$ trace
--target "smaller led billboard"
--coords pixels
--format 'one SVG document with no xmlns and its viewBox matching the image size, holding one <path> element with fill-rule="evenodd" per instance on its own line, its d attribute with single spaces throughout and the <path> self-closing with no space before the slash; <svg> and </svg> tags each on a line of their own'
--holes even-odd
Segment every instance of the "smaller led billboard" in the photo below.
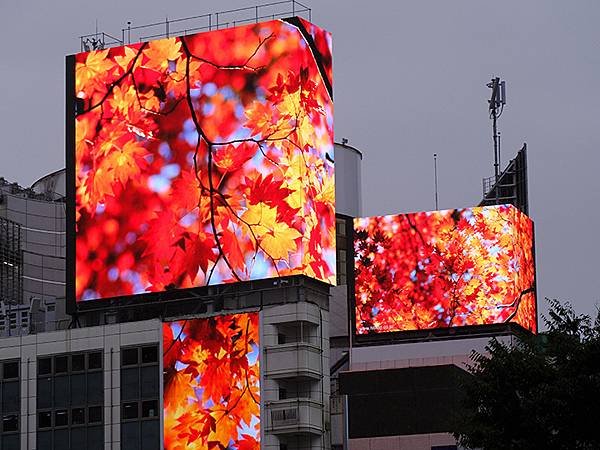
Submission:
<svg viewBox="0 0 600 450">
<path fill-rule="evenodd" d="M 527 216 L 511 205 L 484 207 L 361 218 L 354 219 L 355 283 L 355 319 L 356 335 L 513 322 L 535 333 L 537 322 L 536 309 L 533 223 Z"/>
<path fill-rule="evenodd" d="M 193 319 L 163 323 L 164 411 L 164 450 L 224 449 L 235 450 L 260 450 L 260 412 L 259 327 L 258 313 L 244 313 L 201 319 Z"/>
<path fill-rule="evenodd" d="M 71 297 L 81 302 L 235 282 L 302 274 L 333 284 L 335 280 L 335 209 L 333 123 L 330 34 L 296 17 L 82 53 L 67 59 L 68 94 L 77 107 L 67 124 L 67 162 L 69 178 L 69 248 L 75 263 Z"/>
</svg>

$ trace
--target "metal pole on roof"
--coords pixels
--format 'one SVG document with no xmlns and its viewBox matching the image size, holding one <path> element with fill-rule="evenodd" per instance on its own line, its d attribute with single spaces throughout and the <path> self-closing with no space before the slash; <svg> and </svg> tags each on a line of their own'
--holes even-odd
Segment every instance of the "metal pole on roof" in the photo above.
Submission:
<svg viewBox="0 0 600 450">
<path fill-rule="evenodd" d="M 437 165 L 437 154 L 435 153 L 433 154 L 434 160 L 434 179 L 435 199 L 435 210 L 439 210 L 438 197 L 438 186 Z"/>
</svg>

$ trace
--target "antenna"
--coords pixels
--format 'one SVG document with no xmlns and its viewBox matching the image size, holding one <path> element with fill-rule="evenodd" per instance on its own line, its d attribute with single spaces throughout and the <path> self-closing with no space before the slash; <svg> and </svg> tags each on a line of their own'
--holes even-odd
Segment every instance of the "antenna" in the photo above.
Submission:
<svg viewBox="0 0 600 450">
<path fill-rule="evenodd" d="M 433 154 L 434 162 L 434 179 L 435 199 L 435 210 L 439 210 L 438 197 L 438 187 L 437 166 L 437 154 L 435 153 Z"/>
<path fill-rule="evenodd" d="M 500 168 L 500 135 L 497 129 L 497 120 L 502 114 L 504 106 L 506 103 L 506 81 L 501 81 L 499 77 L 491 78 L 491 82 L 486 85 L 487 87 L 492 89 L 491 98 L 488 100 L 490 117 L 492 119 L 493 127 L 494 155 L 494 173 L 496 181 L 498 180 L 500 173 L 499 166 Z"/>
</svg>

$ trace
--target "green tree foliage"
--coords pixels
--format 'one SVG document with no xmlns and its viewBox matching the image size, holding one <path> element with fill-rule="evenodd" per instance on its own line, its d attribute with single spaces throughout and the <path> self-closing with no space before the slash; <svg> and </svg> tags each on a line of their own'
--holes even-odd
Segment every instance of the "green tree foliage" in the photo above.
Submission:
<svg viewBox="0 0 600 450">
<path fill-rule="evenodd" d="M 548 332 L 507 344 L 494 339 L 490 343 L 485 354 L 473 353 L 470 370 L 473 376 L 465 386 L 464 403 L 455 423 L 454 434 L 461 446 L 486 450 L 586 449 L 600 449 L 600 338 L 600 313 L 594 321 L 590 316 L 576 314 L 569 303 L 561 303 L 556 300 L 549 300 L 550 312 L 545 321 Z"/>
</svg>

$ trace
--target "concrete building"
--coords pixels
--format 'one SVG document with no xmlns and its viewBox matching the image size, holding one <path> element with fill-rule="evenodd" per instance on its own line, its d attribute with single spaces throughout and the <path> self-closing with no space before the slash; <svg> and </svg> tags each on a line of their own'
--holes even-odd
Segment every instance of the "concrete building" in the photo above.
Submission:
<svg viewBox="0 0 600 450">
<path fill-rule="evenodd" d="M 2 181 L 0 209 L 1 243 L 0 291 L 3 297 L 0 326 L 8 337 L 0 341 L 0 406 L 3 425 L 0 434 L 0 449 L 48 449 L 61 448 L 144 449 L 161 448 L 163 428 L 162 357 L 162 321 L 259 310 L 261 343 L 261 446 L 270 450 L 407 450 L 457 450 L 448 420 L 458 408 L 461 395 L 460 384 L 472 351 L 484 352 L 491 335 L 510 343 L 518 333 L 511 329 L 472 334 L 457 330 L 450 333 L 434 333 L 411 341 L 390 339 L 377 342 L 352 342 L 352 218 L 362 215 L 360 191 L 362 154 L 346 142 L 335 145 L 336 179 L 337 286 L 330 286 L 303 276 L 298 276 L 200 288 L 165 305 L 160 303 L 122 309 L 115 305 L 99 310 L 82 311 L 73 325 L 84 328 L 56 330 L 58 324 L 65 328 L 68 323 L 63 311 L 65 252 L 64 176 L 60 172 L 43 178 L 28 190 Z M 526 204 L 526 182 L 518 182 L 525 194 L 515 195 L 521 209 Z"/>
<path fill-rule="evenodd" d="M 64 203 L 64 171 L 55 172 L 26 189 L 2 180 L 1 187 L 0 216 L 2 220 L 3 289 L 5 316 L 23 314 L 21 326 L 11 322 L 12 332 L 0 341 L 0 369 L 2 392 L 11 392 L 0 397 L 0 410 L 4 425 L 0 430 L 0 449 L 64 449 L 68 448 L 109 449 L 162 449 L 162 321 L 171 318 L 207 317 L 230 312 L 260 311 L 261 356 L 261 447 L 272 450 L 324 450 L 330 448 L 332 439 L 342 443 L 343 437 L 339 430 L 342 414 L 330 414 L 330 366 L 347 356 L 349 338 L 347 296 L 350 217 L 360 214 L 360 152 L 345 143 L 336 145 L 335 153 L 338 170 L 336 188 L 338 216 L 338 286 L 332 287 L 304 276 L 240 283 L 234 285 L 205 287 L 194 293 L 194 303 L 184 298 L 168 307 L 157 305 L 124 311 L 117 308 L 81 312 L 73 324 L 82 328 L 58 329 L 56 318 L 64 317 L 66 223 Z M 336 341 L 334 361 L 330 356 L 330 337 Z"/>
<path fill-rule="evenodd" d="M 0 271 L 0 335 L 26 334 L 33 330 L 41 331 L 67 325 L 68 321 L 64 308 L 65 288 L 66 223 L 65 214 L 65 170 L 60 170 L 43 177 L 27 189 L 0 177 L 0 256 L 2 267 Z"/>
<path fill-rule="evenodd" d="M 331 443 L 332 449 L 340 450 L 347 447 L 346 437 L 347 433 L 344 409 L 345 397 L 339 393 L 338 375 L 340 371 L 348 369 L 350 342 L 349 286 L 353 272 L 352 241 L 353 217 L 360 217 L 362 213 L 362 172 L 361 167 L 363 155 L 361 151 L 348 144 L 347 139 L 343 139 L 341 143 L 335 143 L 336 181 L 336 229 L 337 285 L 331 288 L 330 308 L 331 394 L 330 402 L 331 420 Z"/>
<path fill-rule="evenodd" d="M 404 342 L 352 347 L 348 369 L 340 374 L 340 391 L 344 397 L 345 414 L 348 426 L 348 450 L 459 450 L 451 433 L 453 420 L 460 411 L 460 403 L 462 395 L 461 384 L 468 375 L 467 369 L 472 351 L 484 353 L 492 334 L 457 338 L 432 338 L 418 342 Z M 493 333 L 493 337 L 510 345 L 518 339 L 514 331 L 508 330 L 502 333 Z"/>
<path fill-rule="evenodd" d="M 158 319 L 62 330 L 6 338 L 1 341 L 0 353 L 2 396 L 0 403 L 4 427 L 0 434 L 0 447 L 4 450 L 33 449 L 44 450 L 69 448 L 147 450 L 162 448 L 162 320 Z M 262 284 L 260 289 L 249 289 L 239 295 L 224 301 L 220 310 L 194 317 L 205 317 L 219 313 L 259 311 L 261 352 L 261 447 L 273 450 L 316 450 L 329 448 L 329 386 L 328 285 L 302 277 L 291 277 L 281 284 Z M 240 301 L 247 302 L 247 308 L 239 309 Z"/>
<path fill-rule="evenodd" d="M 337 431 L 331 431 L 339 446 L 340 436 L 344 436 L 343 448 L 351 450 L 458 450 L 457 443 L 451 434 L 453 417 L 460 413 L 461 383 L 468 375 L 468 366 L 473 352 L 486 353 L 485 347 L 493 337 L 511 346 L 523 334 L 523 330 L 510 324 L 499 324 L 491 328 L 482 327 L 447 329 L 434 329 L 420 335 L 387 337 L 383 334 L 376 340 L 350 340 L 347 360 L 342 359 L 332 369 L 341 372 L 331 378 L 338 381 L 332 391 L 332 422 L 337 423 Z M 480 206 L 511 203 L 526 214 L 528 210 L 527 167 L 526 148 L 525 144 L 497 178 L 483 180 L 484 194 Z M 334 296 L 331 304 L 342 305 L 343 300 Z M 336 291 L 339 298 L 352 292 Z M 336 340 L 332 335 L 331 341 L 332 349 Z M 352 320 L 349 312 L 348 321 Z"/>
</svg>

